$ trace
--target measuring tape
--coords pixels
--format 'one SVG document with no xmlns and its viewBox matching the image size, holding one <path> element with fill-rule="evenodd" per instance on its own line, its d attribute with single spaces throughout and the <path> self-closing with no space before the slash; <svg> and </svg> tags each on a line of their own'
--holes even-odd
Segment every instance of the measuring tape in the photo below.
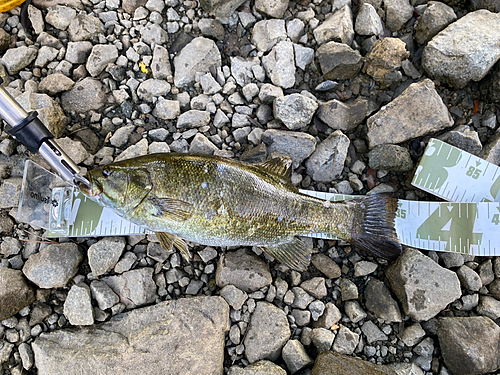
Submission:
<svg viewBox="0 0 500 375">
<path fill-rule="evenodd" d="M 495 165 L 439 140 L 431 139 L 417 168 L 412 182 L 414 186 L 451 202 L 431 202 L 399 200 L 395 223 L 397 236 L 403 245 L 428 250 L 455 252 L 474 255 L 489 256 L 500 255 L 500 168 Z M 18 220 L 47 229 L 49 237 L 68 237 L 130 235 L 151 233 L 149 231 L 122 218 L 111 210 L 100 206 L 54 175 L 29 160 L 26 164 L 18 215 Z M 299 190 L 302 193 L 325 200 L 335 201 L 356 198 L 352 196 L 305 190 Z M 331 239 L 336 238 L 323 234 L 310 234 L 309 237 Z"/>
</svg>

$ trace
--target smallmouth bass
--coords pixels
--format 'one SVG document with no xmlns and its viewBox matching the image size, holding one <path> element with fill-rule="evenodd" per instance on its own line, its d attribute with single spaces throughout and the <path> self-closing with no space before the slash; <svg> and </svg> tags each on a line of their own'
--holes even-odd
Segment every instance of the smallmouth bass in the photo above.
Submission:
<svg viewBox="0 0 500 375">
<path fill-rule="evenodd" d="M 153 154 L 109 164 L 90 171 L 87 176 L 91 186 L 80 185 L 80 189 L 87 196 L 132 222 L 156 232 L 162 246 L 169 250 L 174 246 L 189 260 L 189 252 L 184 240 L 212 246 L 258 246 L 278 260 L 296 270 L 305 270 L 309 264 L 311 251 L 297 236 L 313 233 L 326 233 L 334 235 L 385 259 L 394 259 L 402 252 L 394 227 L 394 220 L 397 207 L 397 199 L 375 195 L 342 202 L 329 202 L 302 194 L 290 181 L 292 160 L 288 158 L 279 157 L 260 164 L 253 165 L 216 156 L 192 154 L 164 153 Z"/>
</svg>

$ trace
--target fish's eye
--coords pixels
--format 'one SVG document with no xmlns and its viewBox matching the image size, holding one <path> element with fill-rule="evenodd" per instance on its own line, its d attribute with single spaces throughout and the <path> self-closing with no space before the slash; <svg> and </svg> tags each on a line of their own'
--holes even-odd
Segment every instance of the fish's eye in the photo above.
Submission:
<svg viewBox="0 0 500 375">
<path fill-rule="evenodd" d="M 108 177 L 110 176 L 112 172 L 111 171 L 107 169 L 103 169 L 102 172 L 103 177 L 107 178 Z"/>
</svg>

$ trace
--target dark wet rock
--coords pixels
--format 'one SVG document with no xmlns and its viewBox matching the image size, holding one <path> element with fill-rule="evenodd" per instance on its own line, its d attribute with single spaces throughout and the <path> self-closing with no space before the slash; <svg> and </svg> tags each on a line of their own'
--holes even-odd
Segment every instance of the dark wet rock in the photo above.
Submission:
<svg viewBox="0 0 500 375">
<path fill-rule="evenodd" d="M 428 1 L 427 7 L 419 18 L 417 28 L 415 34 L 415 40 L 420 44 L 424 44 L 430 40 L 442 30 L 457 19 L 457 17 L 454 11 L 450 6 L 438 1 Z"/>
<path fill-rule="evenodd" d="M 457 88 L 462 88 L 471 81 L 479 81 L 487 74 L 500 57 L 500 47 L 498 43 L 500 36 L 500 29 L 498 25 L 500 21 L 500 14 L 490 12 L 486 10 L 478 10 L 461 18 L 436 35 L 425 47 L 422 57 L 422 65 L 425 71 L 433 78 L 449 84 Z M 482 35 L 478 39 L 476 35 Z"/>
<path fill-rule="evenodd" d="M 316 139 L 311 135 L 306 133 L 286 131 L 283 130 L 269 129 L 262 134 L 262 140 L 267 147 L 267 150 L 269 154 L 275 153 L 287 155 L 291 157 L 293 161 L 293 168 L 297 168 L 303 160 L 310 156 L 314 151 L 316 147 Z"/>
<path fill-rule="evenodd" d="M 350 141 L 339 129 L 333 133 L 321 143 L 317 147 L 313 154 L 309 158 L 306 163 L 307 174 L 311 176 L 312 179 L 318 182 L 329 182 L 335 179 L 342 173 L 350 142 Z"/>
<path fill-rule="evenodd" d="M 24 277 L 22 272 L 20 271 L 4 267 L 0 268 L 0 299 L 2 302 L 0 305 L 0 321 L 8 318 L 15 314 L 25 307 L 31 304 L 35 299 L 34 291 L 33 290 Z"/>
<path fill-rule="evenodd" d="M 322 45 L 318 48 L 316 53 L 324 79 L 331 80 L 345 80 L 354 78 L 359 72 L 363 64 L 362 58 L 359 52 L 352 49 L 349 45 L 342 43 L 338 43 L 333 40 Z"/>
<path fill-rule="evenodd" d="M 211 67 L 221 67 L 221 55 L 214 41 L 203 37 L 197 37 L 184 47 L 181 51 L 174 59 L 174 83 L 179 88 L 191 85 L 195 80 L 195 74 L 198 72 L 208 73 Z"/>
<path fill-rule="evenodd" d="M 375 43 L 371 51 L 366 55 L 363 71 L 369 75 L 384 88 L 390 86 L 392 83 L 400 81 L 402 77 L 399 71 L 403 61 L 409 57 L 410 53 L 406 50 L 406 45 L 401 39 L 395 38 L 385 38 Z"/>
<path fill-rule="evenodd" d="M 273 109 L 275 118 L 286 124 L 284 125 L 291 130 L 295 130 L 303 128 L 309 124 L 318 106 L 317 102 L 310 98 L 300 94 L 291 94 L 274 99 Z"/>
<path fill-rule="evenodd" d="M 272 283 L 272 280 L 268 264 L 261 259 L 251 251 L 246 249 L 230 252 L 221 256 L 217 265 L 216 276 L 217 285 L 222 288 L 227 285 L 233 285 L 246 292 L 252 292 Z"/>
<path fill-rule="evenodd" d="M 61 97 L 61 103 L 64 110 L 68 112 L 72 112 L 85 113 L 91 110 L 97 110 L 107 104 L 107 89 L 99 80 L 88 77 L 75 84 L 72 89 L 63 93 Z"/>
<path fill-rule="evenodd" d="M 256 308 L 251 317 L 247 334 L 244 341 L 245 349 L 245 354 L 249 362 L 252 363 L 262 359 L 276 360 L 280 355 L 283 347 L 290 337 L 291 333 L 285 313 L 277 307 L 267 302 L 257 302 Z"/>
<path fill-rule="evenodd" d="M 44 248 L 38 253 L 31 255 L 24 265 L 23 272 L 27 278 L 41 288 L 53 288 L 64 287 L 77 272 L 79 263 L 82 259 L 82 255 L 76 244 L 68 242 L 69 243 L 51 244 Z"/>
<path fill-rule="evenodd" d="M 365 302 L 366 308 L 372 312 L 377 318 L 382 319 L 387 322 L 401 322 L 402 320 L 401 313 L 398 304 L 392 297 L 389 290 L 381 280 L 371 279 L 368 282 L 364 291 Z"/>
<path fill-rule="evenodd" d="M 414 8 L 410 4 L 409 0 L 384 0 L 384 5 L 386 16 L 386 26 L 392 31 L 396 31 L 400 30 L 413 15 Z"/>
<path fill-rule="evenodd" d="M 368 153 L 369 163 L 369 167 L 375 170 L 404 171 L 410 171 L 413 167 L 413 163 L 409 152 L 406 148 L 396 145 L 384 144 L 386 145 L 380 145 L 374 148 Z"/>
<path fill-rule="evenodd" d="M 457 317 L 455 318 L 443 318 L 438 320 L 438 336 L 442 354 L 447 367 L 453 374 L 460 375 L 468 375 L 481 374 L 496 370 L 499 366 L 498 355 L 498 342 L 500 338 L 500 327 L 487 317 Z"/>
<path fill-rule="evenodd" d="M 368 133 L 367 135 L 370 148 L 386 143 L 393 144 L 400 143 L 410 139 L 438 131 L 453 125 L 453 121 L 446 106 L 435 89 L 434 84 L 431 80 L 426 79 L 420 82 L 412 84 L 399 96 L 381 109 L 367 120 Z"/>
<path fill-rule="evenodd" d="M 424 321 L 433 317 L 437 314 L 449 304 L 457 299 L 461 297 L 461 290 L 459 281 L 457 275 L 453 272 L 440 266 L 428 257 L 424 255 L 419 251 L 411 248 L 406 248 L 403 253 L 397 260 L 390 264 L 386 271 L 386 275 L 391 285 L 392 289 L 402 304 L 406 314 L 417 321 Z M 443 293 L 443 288 L 446 288 L 447 293 Z"/>
<path fill-rule="evenodd" d="M 482 149 L 482 145 L 477 132 L 466 125 L 462 125 L 455 128 L 455 129 L 440 136 L 437 138 L 444 142 L 448 143 L 458 148 L 478 156 Z"/>
<path fill-rule="evenodd" d="M 331 41 L 335 41 L 346 44 L 349 46 L 351 45 L 354 37 L 353 18 L 351 9 L 348 5 L 344 5 L 340 10 L 338 10 L 317 27 L 315 28 L 313 32 L 316 42 L 320 45 Z"/>
<path fill-rule="evenodd" d="M 223 365 L 224 334 L 229 328 L 229 308 L 221 297 L 194 297 L 164 302 L 113 317 L 110 322 L 76 331 L 70 330 L 61 330 L 41 334 L 32 345 L 39 375 L 74 374 L 83 375 L 101 373 L 151 374 L 155 373 L 195 375 L 221 373 Z"/>
<path fill-rule="evenodd" d="M 370 375 L 397 375 L 395 371 L 385 366 L 379 365 L 343 354 L 335 353 L 331 351 L 325 351 L 316 358 L 314 366 L 310 375 L 357 375 L 361 374 Z"/>
</svg>

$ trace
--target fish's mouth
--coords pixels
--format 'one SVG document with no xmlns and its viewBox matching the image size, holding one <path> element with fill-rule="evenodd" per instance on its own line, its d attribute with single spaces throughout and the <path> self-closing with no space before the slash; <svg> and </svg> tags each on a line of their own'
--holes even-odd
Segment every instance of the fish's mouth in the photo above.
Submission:
<svg viewBox="0 0 500 375">
<path fill-rule="evenodd" d="M 102 192 L 102 188 L 101 184 L 97 181 L 92 179 L 91 175 L 87 176 L 89 183 L 90 184 L 81 183 L 83 182 L 78 182 L 78 187 L 83 194 L 91 198 L 101 194 Z"/>
</svg>

